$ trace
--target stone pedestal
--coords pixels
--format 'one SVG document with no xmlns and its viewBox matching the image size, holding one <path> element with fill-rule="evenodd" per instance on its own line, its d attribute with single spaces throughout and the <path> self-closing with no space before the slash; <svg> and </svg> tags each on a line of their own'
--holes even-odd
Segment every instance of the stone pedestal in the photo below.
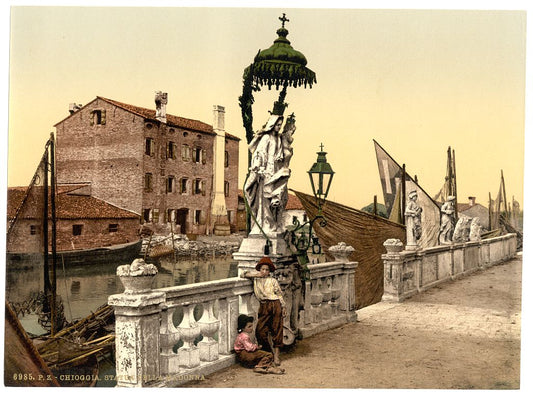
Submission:
<svg viewBox="0 0 533 400">
<path fill-rule="evenodd" d="M 248 238 L 244 238 L 237 253 L 233 253 L 234 260 L 238 261 L 238 270 L 239 276 L 243 272 L 255 269 L 257 262 L 263 257 L 268 256 L 278 268 L 280 264 L 289 262 L 291 255 L 285 241 L 281 236 L 270 238 L 269 254 L 265 254 L 265 245 L 267 244 L 267 240 L 261 235 L 250 235 Z"/>
<path fill-rule="evenodd" d="M 125 288 L 125 293 L 113 295 L 108 298 L 108 304 L 114 307 L 115 314 L 116 378 L 118 387 L 133 387 L 156 386 L 161 384 L 160 376 L 161 372 L 160 363 L 160 305 L 165 302 L 165 294 L 151 291 L 151 285 L 157 273 L 157 268 L 152 264 L 147 264 L 141 259 L 135 259 L 131 265 L 122 265 L 117 268 L 117 273 Z"/>
<path fill-rule="evenodd" d="M 165 294 L 154 292 L 142 294 L 119 294 L 110 296 L 107 303 L 115 308 L 115 321 L 116 371 L 117 387 L 134 387 L 157 386 L 160 379 L 160 331 L 160 311 L 159 307 L 165 300 Z"/>
</svg>

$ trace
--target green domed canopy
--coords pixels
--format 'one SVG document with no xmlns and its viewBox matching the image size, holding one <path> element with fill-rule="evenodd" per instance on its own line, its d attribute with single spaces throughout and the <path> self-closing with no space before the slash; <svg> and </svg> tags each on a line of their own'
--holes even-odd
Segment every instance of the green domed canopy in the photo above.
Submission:
<svg viewBox="0 0 533 400">
<path fill-rule="evenodd" d="M 316 82 L 316 76 L 314 72 L 306 67 L 307 63 L 306 57 L 300 52 L 294 49 L 287 38 L 288 32 L 284 25 L 287 20 L 284 13 L 280 19 L 282 22 L 282 27 L 277 30 L 278 37 L 270 48 L 260 51 L 256 56 L 252 65 L 245 69 L 244 74 L 246 76 L 251 73 L 253 82 L 259 86 L 267 85 L 270 90 L 273 85 L 277 89 L 288 86 L 297 87 L 301 86 L 310 87 Z"/>
</svg>

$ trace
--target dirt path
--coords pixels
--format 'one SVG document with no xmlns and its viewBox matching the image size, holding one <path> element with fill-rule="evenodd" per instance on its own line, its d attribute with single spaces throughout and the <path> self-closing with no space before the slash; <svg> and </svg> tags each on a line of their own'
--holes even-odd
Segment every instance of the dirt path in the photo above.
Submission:
<svg viewBox="0 0 533 400">
<path fill-rule="evenodd" d="M 520 387 L 520 350 L 521 258 L 449 283 L 442 284 L 401 303 L 380 303 L 358 311 L 359 321 L 298 342 L 296 346 L 282 353 L 282 365 L 288 372 L 284 375 L 260 375 L 236 365 L 206 377 L 205 381 L 191 382 L 187 387 L 234 388 L 415 388 L 444 389 L 516 389 Z"/>
</svg>

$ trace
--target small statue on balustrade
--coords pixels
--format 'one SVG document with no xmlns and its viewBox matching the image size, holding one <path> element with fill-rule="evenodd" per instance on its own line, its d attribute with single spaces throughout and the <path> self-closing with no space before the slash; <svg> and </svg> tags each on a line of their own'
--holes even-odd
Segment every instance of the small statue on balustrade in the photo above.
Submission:
<svg viewBox="0 0 533 400">
<path fill-rule="evenodd" d="M 256 328 L 256 335 L 259 343 L 264 348 L 270 348 L 274 356 L 274 365 L 277 366 L 281 365 L 280 356 L 280 349 L 283 345 L 283 321 L 286 314 L 286 306 L 282 291 L 278 282 L 274 277 L 270 276 L 276 269 L 272 261 L 269 257 L 264 257 L 256 264 L 256 271 L 246 271 L 240 277 L 247 278 L 252 278 L 254 282 L 254 294 L 260 304 L 258 312 L 258 318 Z"/>
<path fill-rule="evenodd" d="M 439 244 L 451 244 L 453 241 L 453 236 L 455 225 L 455 204 L 454 206 L 455 196 L 448 196 L 446 202 L 442 205 L 441 210 L 441 222 L 439 236 Z"/>
<path fill-rule="evenodd" d="M 273 354 L 263 350 L 261 345 L 256 343 L 256 339 L 253 333 L 253 317 L 242 314 L 239 315 L 237 323 L 238 327 L 238 334 L 234 343 L 234 348 L 238 362 L 245 367 L 249 368 L 253 368 L 254 372 L 260 373 L 279 374 L 283 374 L 285 370 L 273 365 Z"/>
<path fill-rule="evenodd" d="M 481 239 L 482 225 L 481 225 L 479 217 L 474 217 L 472 220 L 470 227 L 469 240 L 472 241 L 480 241 Z"/>
<path fill-rule="evenodd" d="M 469 241 L 470 231 L 470 227 L 472 220 L 471 218 L 465 216 L 461 216 L 458 221 L 455 227 L 453 237 L 453 242 L 458 243 L 463 243 Z"/>
<path fill-rule="evenodd" d="M 422 230 L 421 217 L 423 209 L 417 204 L 418 196 L 417 192 L 418 191 L 414 190 L 409 193 L 408 200 L 404 214 L 406 219 L 406 233 L 407 245 L 406 249 L 413 249 L 417 247 L 417 241 L 421 239 L 422 234 Z"/>
</svg>

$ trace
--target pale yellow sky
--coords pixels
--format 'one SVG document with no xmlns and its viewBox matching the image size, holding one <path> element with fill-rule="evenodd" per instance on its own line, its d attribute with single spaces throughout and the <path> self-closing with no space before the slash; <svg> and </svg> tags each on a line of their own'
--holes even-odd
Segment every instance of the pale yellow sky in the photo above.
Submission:
<svg viewBox="0 0 533 400">
<path fill-rule="evenodd" d="M 316 72 L 318 83 L 311 89 L 288 89 L 288 113 L 296 113 L 297 125 L 289 186 L 310 193 L 307 173 L 322 141 L 335 174 L 329 198 L 359 209 L 372 202 L 374 194 L 383 202 L 372 138 L 377 140 L 399 163 L 405 163 L 409 174 L 418 176 L 420 185 L 431 195 L 436 194 L 444 182 L 447 146 L 456 151 L 459 202 L 465 202 L 470 195 L 486 206 L 489 191 L 494 198 L 499 186 L 500 170 L 504 170 L 508 200 L 513 196 L 523 205 L 523 195 L 526 11 L 470 11 L 255 8 L 158 8 L 14 7 L 11 11 L 11 40 L 10 55 L 8 185 L 28 185 L 54 124 L 67 117 L 69 102 L 85 104 L 99 96 L 154 109 L 154 91 L 168 91 L 167 113 L 212 123 L 212 105 L 226 106 L 226 131 L 241 138 L 240 179 L 241 186 L 246 172 L 246 143 L 238 102 L 242 87 L 242 72 L 259 50 L 271 46 L 284 11 L 290 21 L 286 24 L 293 47 L 306 55 L 309 67 Z M 277 93 L 266 88 L 255 94 L 254 130 L 263 125 Z"/>
</svg>

